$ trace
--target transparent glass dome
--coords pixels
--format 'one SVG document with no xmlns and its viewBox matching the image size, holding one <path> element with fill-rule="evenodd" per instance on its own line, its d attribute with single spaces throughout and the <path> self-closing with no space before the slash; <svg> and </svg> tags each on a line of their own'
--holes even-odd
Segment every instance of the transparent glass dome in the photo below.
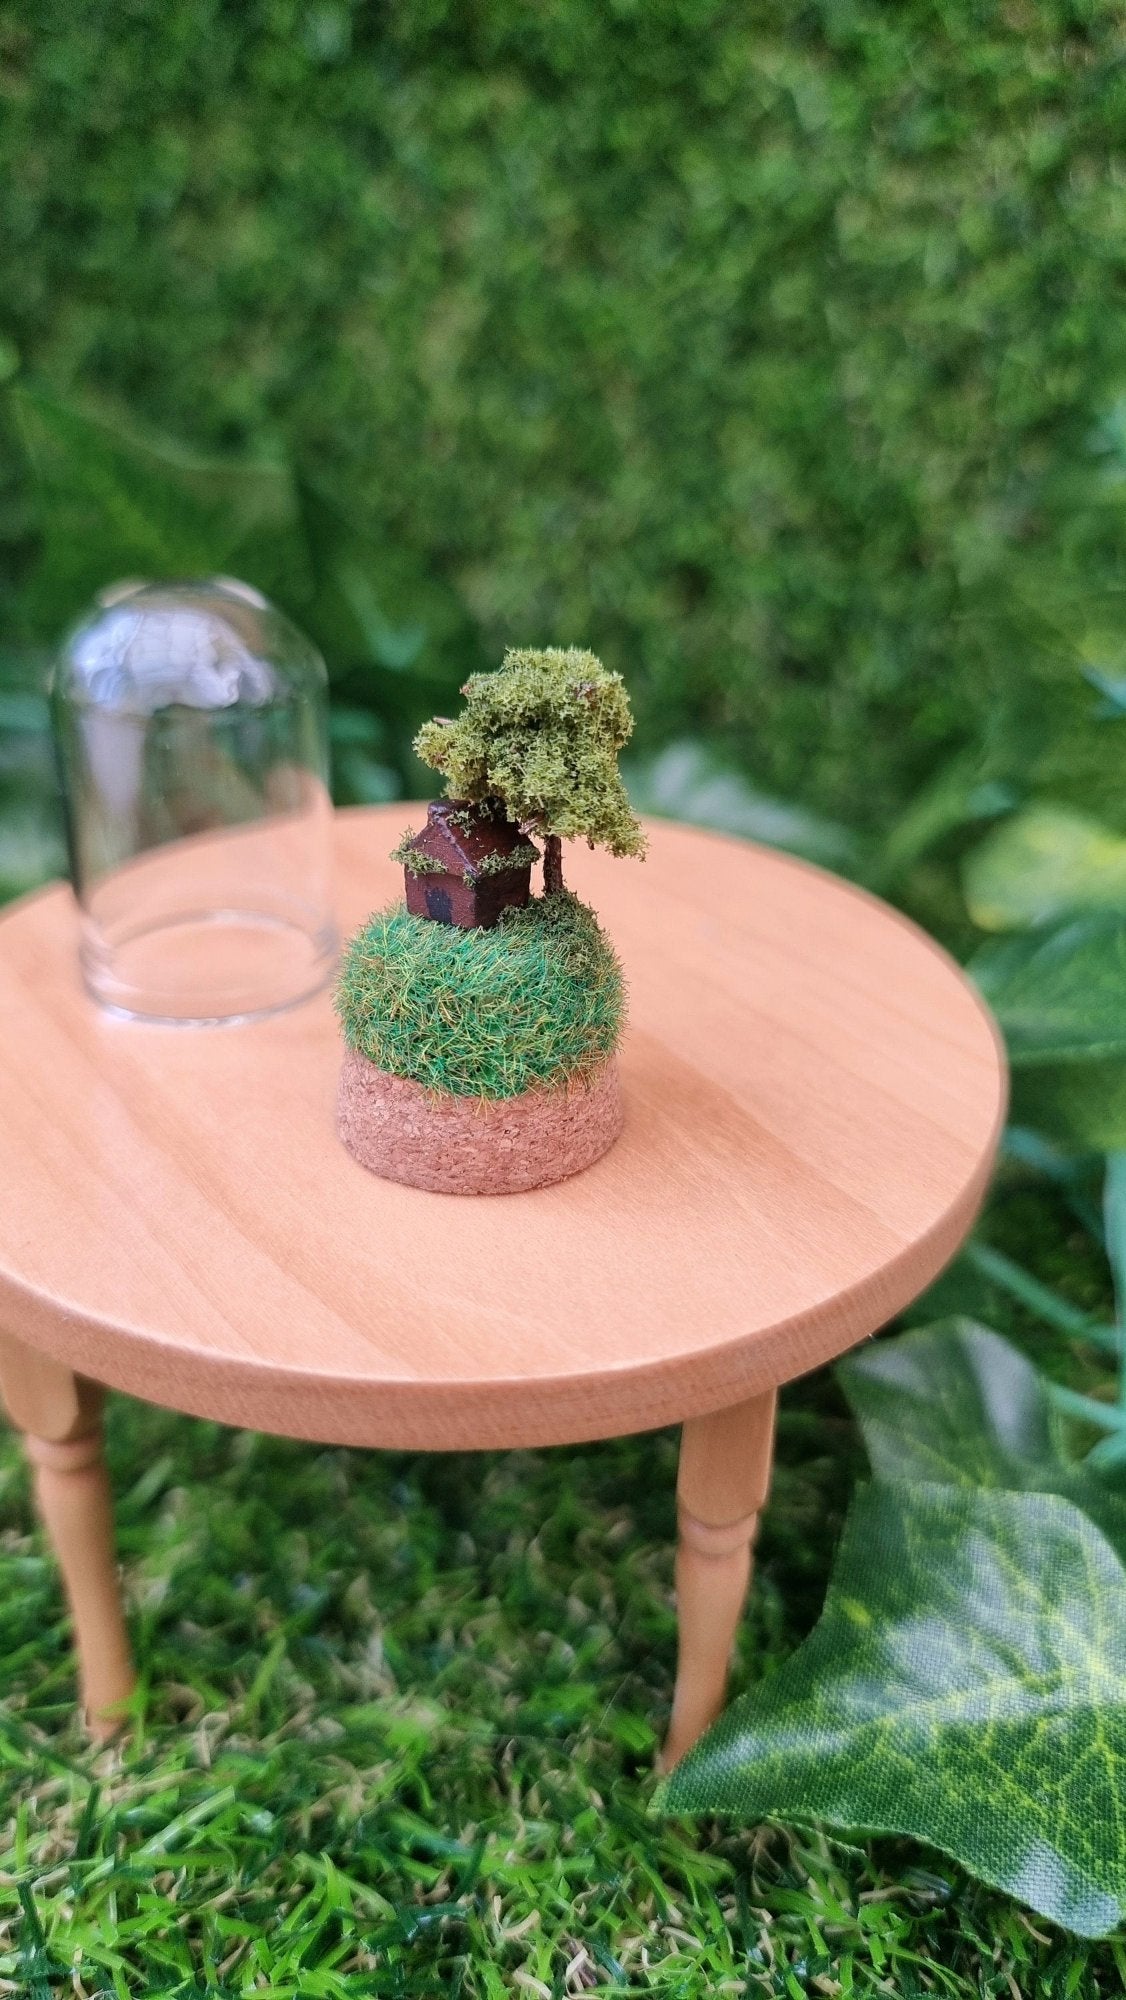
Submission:
<svg viewBox="0 0 1126 2000">
<path fill-rule="evenodd" d="M 329 883 L 330 808 L 324 662 L 309 641 L 255 590 L 232 580 L 217 578 L 182 584 L 126 583 L 105 592 L 65 639 L 53 679 L 52 702 L 66 805 L 72 876 L 81 916 L 81 964 L 89 992 L 112 1011 L 134 1018 L 200 1024 L 253 1018 L 292 1005 L 323 986 L 337 950 Z"/>
</svg>

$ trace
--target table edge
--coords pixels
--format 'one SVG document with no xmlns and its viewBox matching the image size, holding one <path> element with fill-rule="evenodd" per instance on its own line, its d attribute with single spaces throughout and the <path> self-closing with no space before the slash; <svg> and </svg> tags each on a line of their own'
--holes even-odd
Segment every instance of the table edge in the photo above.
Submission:
<svg viewBox="0 0 1126 2000">
<path fill-rule="evenodd" d="M 963 1186 L 931 1229 L 858 1285 L 765 1330 L 730 1337 L 694 1354 L 642 1361 L 600 1376 L 515 1377 L 444 1383 L 278 1369 L 277 1363 L 193 1350 L 187 1372 L 182 1371 L 183 1350 L 152 1335 L 79 1313 L 61 1316 L 57 1305 L 0 1270 L 0 1314 L 5 1332 L 107 1387 L 180 1413 L 311 1442 L 387 1449 L 468 1450 L 561 1445 L 648 1431 L 720 1409 L 811 1372 L 871 1335 L 908 1307 L 954 1257 L 973 1225 L 990 1180 L 1007 1108 L 1009 1067 L 1000 1031 L 984 1000 L 954 956 L 909 917 L 873 892 L 803 857 L 713 829 L 648 814 L 657 823 L 741 850 L 754 849 L 784 866 L 815 874 L 881 911 L 942 960 L 972 999 L 996 1051 L 996 1106 L 987 1142 Z M 60 880 L 27 892 L 0 911 L 0 926 L 38 900 L 70 892 Z M 610 1423 L 590 1414 L 600 1379 L 630 1406 Z M 338 809 L 335 818 L 349 819 L 410 810 L 417 800 Z"/>
<path fill-rule="evenodd" d="M 4 1331 L 114 1390 L 180 1413 L 304 1441 L 345 1446 L 445 1451 L 526 1448 L 580 1443 L 654 1430 L 723 1408 L 807 1374 L 869 1337 L 907 1308 L 956 1255 L 976 1219 L 989 1182 L 1007 1103 L 1001 1091 L 992 1143 L 958 1198 L 928 1233 L 855 1288 L 767 1330 L 728 1339 L 693 1355 L 648 1361 L 604 1374 L 627 1405 L 610 1424 L 591 1415 L 592 1385 L 589 1376 L 509 1377 L 435 1385 L 408 1378 L 330 1376 L 242 1358 L 193 1353 L 190 1379 L 177 1386 L 178 1348 L 78 1314 L 61 1321 L 54 1305 L 0 1277 Z"/>
</svg>

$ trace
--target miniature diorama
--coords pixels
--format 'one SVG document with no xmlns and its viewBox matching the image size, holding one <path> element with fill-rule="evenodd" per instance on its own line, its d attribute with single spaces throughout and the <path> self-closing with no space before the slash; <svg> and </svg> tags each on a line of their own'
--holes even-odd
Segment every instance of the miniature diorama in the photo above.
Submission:
<svg viewBox="0 0 1126 2000">
<path fill-rule="evenodd" d="M 593 911 L 563 885 L 562 842 L 580 838 L 622 857 L 642 855 L 645 839 L 622 784 L 617 759 L 633 728 L 625 683 L 584 649 L 509 650 L 499 671 L 470 677 L 461 716 L 430 721 L 415 740 L 417 754 L 446 779 L 448 797 L 430 804 L 424 829 L 406 832 L 393 857 L 404 865 L 405 900 L 375 913 L 346 947 L 336 997 L 345 1045 L 337 1120 L 341 1139 L 360 1163 L 386 1178 L 449 1194 L 509 1193 L 545 1186 L 591 1166 L 618 1138 L 625 1115 L 616 1058 L 626 997 L 620 964 Z M 543 893 L 532 894 L 531 870 L 541 857 L 542 842 Z"/>
</svg>

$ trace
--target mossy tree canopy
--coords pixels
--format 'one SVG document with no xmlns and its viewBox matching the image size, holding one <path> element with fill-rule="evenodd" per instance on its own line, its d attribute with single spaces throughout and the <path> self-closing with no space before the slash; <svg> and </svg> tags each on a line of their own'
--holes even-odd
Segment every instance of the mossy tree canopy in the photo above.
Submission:
<svg viewBox="0 0 1126 2000">
<path fill-rule="evenodd" d="M 465 710 L 455 721 L 429 721 L 415 739 L 416 754 L 444 775 L 449 795 L 475 801 L 491 797 L 502 800 L 510 818 L 550 839 L 583 838 L 621 857 L 642 854 L 645 836 L 631 808 L 618 769 L 618 755 L 632 732 L 632 719 L 627 691 L 620 676 L 605 669 L 593 653 L 579 648 L 509 649 L 499 671 L 471 676 L 464 686 Z"/>
</svg>

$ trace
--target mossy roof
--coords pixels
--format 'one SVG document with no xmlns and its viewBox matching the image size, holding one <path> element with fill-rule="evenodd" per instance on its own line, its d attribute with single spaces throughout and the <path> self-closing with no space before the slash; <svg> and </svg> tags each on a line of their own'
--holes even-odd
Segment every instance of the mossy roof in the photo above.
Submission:
<svg viewBox="0 0 1126 2000">
<path fill-rule="evenodd" d="M 506 818 L 486 813 L 462 800 L 444 800 L 430 803 L 426 827 L 404 845 L 404 851 L 424 855 L 442 864 L 448 871 L 471 881 L 505 872 L 503 864 L 510 860 L 512 873 L 527 869 L 536 853 L 519 828 Z"/>
</svg>

